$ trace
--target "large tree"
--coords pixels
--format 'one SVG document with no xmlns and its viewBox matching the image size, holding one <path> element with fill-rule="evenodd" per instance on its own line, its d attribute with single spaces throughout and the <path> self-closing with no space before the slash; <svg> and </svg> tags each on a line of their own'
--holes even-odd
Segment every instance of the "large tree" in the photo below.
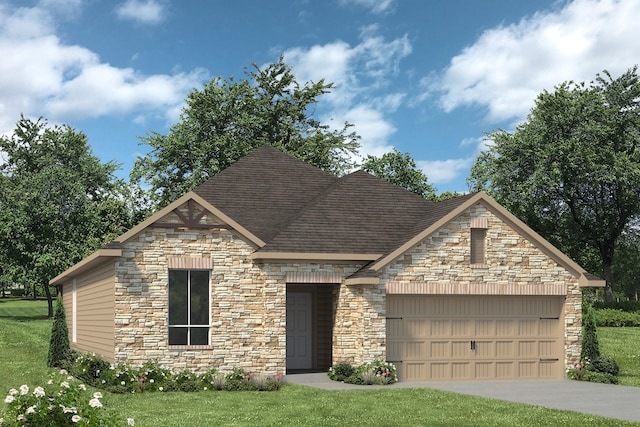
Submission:
<svg viewBox="0 0 640 427">
<path fill-rule="evenodd" d="M 23 284 L 30 289 L 42 288 L 49 301 L 49 317 L 53 315 L 52 295 L 48 285 L 49 280 L 112 238 L 126 230 L 136 218 L 132 217 L 118 182 L 113 175 L 118 166 L 111 162 L 103 164 L 92 154 L 85 135 L 66 125 L 51 127 L 42 118 L 35 121 L 23 118 L 17 124 L 12 136 L 0 137 L 0 151 L 2 158 L 0 169 L 0 260 L 2 267 L 0 281 Z"/>
<path fill-rule="evenodd" d="M 600 267 L 606 281 L 605 299 L 610 300 L 613 294 L 611 269 L 617 240 L 633 218 L 640 214 L 640 86 L 636 66 L 615 79 L 606 71 L 589 84 L 566 82 L 556 87 L 553 92 L 545 91 L 539 95 L 526 121 L 518 126 L 514 132 L 500 130 L 487 135 L 494 144 L 476 160 L 469 179 L 472 189 L 487 191 L 530 226 L 579 261 L 592 249 L 598 254 Z"/>
<path fill-rule="evenodd" d="M 418 169 L 414 159 L 407 153 L 402 153 L 395 148 L 391 151 L 384 154 L 380 157 L 369 155 L 365 157 L 361 165 L 362 170 L 366 171 L 376 176 L 394 184 L 404 188 L 421 196 L 432 200 L 436 198 L 434 187 L 429 183 L 426 175 L 422 170 Z"/>
<path fill-rule="evenodd" d="M 132 179 L 146 181 L 159 207 L 166 205 L 176 198 L 218 173 L 252 150 L 264 144 L 270 144 L 307 162 L 335 174 L 342 174 L 353 167 L 352 157 L 358 150 L 358 135 L 349 131 L 350 125 L 346 123 L 340 130 L 333 130 L 313 117 L 315 105 L 319 97 L 329 92 L 334 85 L 323 80 L 301 84 L 297 81 L 289 65 L 280 57 L 279 61 L 260 69 L 255 63 L 246 73 L 247 78 L 241 80 L 214 78 L 202 90 L 195 90 L 189 94 L 179 122 L 172 126 L 168 134 L 151 133 L 142 138 L 142 142 L 150 147 L 150 153 L 137 161 L 132 172 Z"/>
</svg>

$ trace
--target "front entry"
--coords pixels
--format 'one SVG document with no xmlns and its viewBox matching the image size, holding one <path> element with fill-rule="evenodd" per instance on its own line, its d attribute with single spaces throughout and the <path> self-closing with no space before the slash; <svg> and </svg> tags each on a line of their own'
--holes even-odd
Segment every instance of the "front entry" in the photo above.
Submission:
<svg viewBox="0 0 640 427">
<path fill-rule="evenodd" d="M 288 292 L 286 303 L 286 331 L 287 335 L 286 344 L 286 360 L 287 370 L 308 370 L 313 368 L 313 325 L 312 318 L 313 296 L 312 292 Z"/>
</svg>

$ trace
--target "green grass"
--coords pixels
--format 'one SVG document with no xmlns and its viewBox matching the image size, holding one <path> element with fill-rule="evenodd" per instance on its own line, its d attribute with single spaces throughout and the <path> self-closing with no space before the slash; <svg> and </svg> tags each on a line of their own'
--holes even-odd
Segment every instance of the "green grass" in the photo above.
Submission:
<svg viewBox="0 0 640 427">
<path fill-rule="evenodd" d="M 106 407 L 111 408 L 123 419 L 133 416 L 137 426 L 188 426 L 207 425 L 252 426 L 302 425 L 309 426 L 426 426 L 595 426 L 630 426 L 638 424 L 575 413 L 425 389 L 399 389 L 327 391 L 289 384 L 278 392 L 240 392 L 152 393 L 121 395 L 105 394 L 103 401 Z M 32 386 L 41 384 L 47 376 L 46 359 L 51 322 L 43 318 L 46 313 L 46 301 L 0 300 L 0 398 L 11 388 L 26 383 Z M 640 330 L 628 330 L 631 335 L 615 336 L 620 331 L 602 327 L 601 346 L 605 354 L 616 351 L 616 358 L 623 352 L 615 346 L 635 345 L 640 337 Z M 633 362 L 633 348 L 629 348 L 624 364 L 625 376 Z M 639 378 L 636 372 L 628 378 Z M 0 399 L 0 412 L 5 405 Z"/>
<path fill-rule="evenodd" d="M 624 385 L 640 387 L 640 328 L 628 327 L 597 327 L 601 353 L 606 356 L 613 358 L 618 364 L 620 368 L 620 374 L 619 376 L 620 384 Z"/>
</svg>

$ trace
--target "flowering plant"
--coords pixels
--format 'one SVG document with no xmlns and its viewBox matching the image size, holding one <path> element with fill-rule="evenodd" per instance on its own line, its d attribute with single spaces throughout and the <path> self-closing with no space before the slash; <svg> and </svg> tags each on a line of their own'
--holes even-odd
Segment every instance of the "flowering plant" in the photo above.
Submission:
<svg viewBox="0 0 640 427">
<path fill-rule="evenodd" d="M 124 425 L 105 409 L 100 400 L 102 396 L 101 392 L 90 393 L 85 385 L 70 376 L 65 370 L 61 370 L 51 375 L 45 386 L 37 386 L 31 391 L 28 385 L 24 384 L 17 390 L 12 388 L 4 400 L 7 405 L 6 413 L 0 418 L 0 426 L 5 427 L 12 426 L 78 426 L 107 427 Z M 134 425 L 134 420 L 130 418 L 126 420 L 129 426 Z"/>
<path fill-rule="evenodd" d="M 579 360 L 574 362 L 567 367 L 566 372 L 567 378 L 580 381 L 582 380 L 585 374 L 588 370 L 590 363 L 590 359 L 583 360 L 585 361 Z"/>
</svg>

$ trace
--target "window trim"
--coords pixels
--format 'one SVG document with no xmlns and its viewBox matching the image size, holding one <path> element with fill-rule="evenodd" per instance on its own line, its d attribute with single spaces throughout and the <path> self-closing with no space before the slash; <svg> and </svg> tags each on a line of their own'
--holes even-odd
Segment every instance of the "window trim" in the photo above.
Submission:
<svg viewBox="0 0 640 427">
<path fill-rule="evenodd" d="M 212 302 L 212 286 L 211 284 L 212 270 L 205 268 L 169 268 L 168 273 L 171 271 L 187 271 L 188 282 L 187 307 L 187 316 L 188 324 L 169 324 L 169 273 L 167 276 L 167 344 L 170 349 L 182 350 L 205 349 L 212 348 L 211 343 L 211 339 L 212 317 L 211 312 Z M 191 271 L 206 271 L 208 274 L 208 324 L 204 325 L 191 325 L 190 315 L 191 303 Z M 187 344 L 170 344 L 169 339 L 169 330 L 172 328 L 180 328 L 178 327 L 187 328 Z M 207 344 L 190 344 L 191 328 L 207 328 Z"/>
<path fill-rule="evenodd" d="M 487 241 L 488 219 L 487 217 L 472 217 L 470 223 L 469 246 L 469 261 L 472 268 L 487 268 Z"/>
</svg>

